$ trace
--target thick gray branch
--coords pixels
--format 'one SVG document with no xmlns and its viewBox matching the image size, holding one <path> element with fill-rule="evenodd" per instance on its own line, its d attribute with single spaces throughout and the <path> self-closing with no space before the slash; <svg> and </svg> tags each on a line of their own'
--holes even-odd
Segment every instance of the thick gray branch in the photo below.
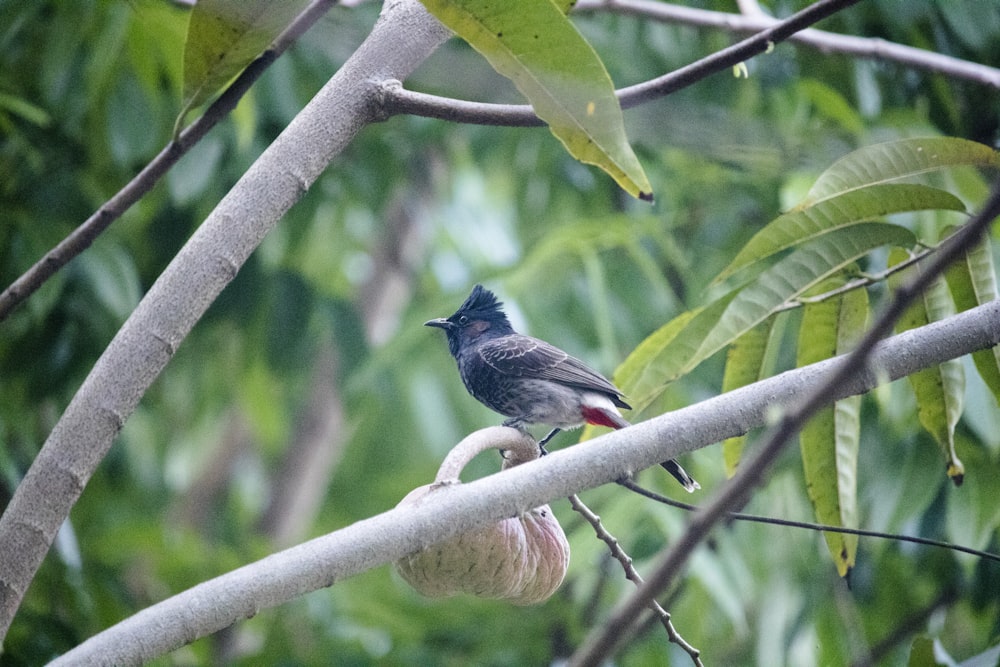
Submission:
<svg viewBox="0 0 1000 667">
<path fill-rule="evenodd" d="M 368 39 L 237 183 L 165 270 L 104 352 L 50 435 L 19 487 L 0 521 L 0 636 L 5 635 L 23 596 L 56 533 L 126 419 L 183 339 L 263 238 L 361 128 L 378 119 L 379 80 L 404 79 L 450 34 L 414 0 L 388 2 Z"/>
<path fill-rule="evenodd" d="M 792 405 L 833 376 L 846 359 L 842 357 L 795 370 L 575 446 L 475 482 L 453 486 L 441 492 L 435 506 L 397 508 L 274 555 L 207 582 L 142 611 L 94 637 L 56 661 L 52 665 L 109 663 L 132 664 L 155 657 L 257 612 L 402 557 L 433 542 L 614 480 L 624 475 L 764 425 L 772 408 Z M 869 371 L 855 374 L 835 390 L 832 400 L 868 391 L 880 381 L 897 379 L 943 361 L 1000 344 L 1000 300 L 878 343 L 870 359 Z"/>
</svg>

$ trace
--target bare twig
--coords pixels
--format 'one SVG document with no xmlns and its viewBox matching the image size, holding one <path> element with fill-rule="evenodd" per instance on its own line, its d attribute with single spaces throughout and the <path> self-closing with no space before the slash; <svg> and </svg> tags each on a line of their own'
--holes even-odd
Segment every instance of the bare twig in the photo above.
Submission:
<svg viewBox="0 0 1000 667">
<path fill-rule="evenodd" d="M 852 377 L 867 371 L 869 359 L 877 343 L 890 332 L 895 322 L 912 302 L 958 257 L 979 240 L 980 236 L 1000 213 L 1000 179 L 979 214 L 975 216 L 959 231 L 942 244 L 929 265 L 910 282 L 899 289 L 893 299 L 855 349 L 828 379 L 807 394 L 802 402 L 789 408 L 773 428 L 758 452 L 743 463 L 736 474 L 720 491 L 712 501 L 694 514 L 687 531 L 664 555 L 649 578 L 571 658 L 569 665 L 598 665 L 613 650 L 618 638 L 632 625 L 647 601 L 669 586 L 696 547 L 727 512 L 737 510 L 745 504 L 751 490 L 764 479 L 766 471 L 791 439 L 818 409 L 834 401 L 842 386 Z"/>
<path fill-rule="evenodd" d="M 573 494 L 568 497 L 570 504 L 593 528 L 598 538 L 605 542 L 611 554 L 621 565 L 624 571 L 626 579 L 639 586 L 644 581 L 635 568 L 631 558 L 624 550 L 617 539 L 607 531 L 598 515 L 593 512 L 577 495 Z M 676 644 L 688 653 L 696 666 L 702 667 L 699 650 L 688 643 L 677 631 L 672 622 L 670 614 L 654 599 L 650 599 L 647 605 L 666 630 L 669 641 Z"/>
<path fill-rule="evenodd" d="M 161 177 L 217 124 L 229 114 L 252 85 L 285 50 L 335 4 L 335 0 L 314 0 L 260 56 L 249 65 L 200 117 L 185 129 L 176 140 L 170 142 L 130 181 L 86 220 L 3 291 L 0 295 L 0 322 L 4 319 L 21 303 L 37 290 L 60 269 L 90 246 L 102 232 L 154 187 Z"/>
</svg>

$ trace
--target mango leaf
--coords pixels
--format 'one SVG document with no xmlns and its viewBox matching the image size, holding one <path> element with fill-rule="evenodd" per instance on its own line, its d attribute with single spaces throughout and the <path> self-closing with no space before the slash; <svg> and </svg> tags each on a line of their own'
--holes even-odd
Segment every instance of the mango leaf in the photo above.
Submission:
<svg viewBox="0 0 1000 667">
<path fill-rule="evenodd" d="M 860 223 L 851 227 L 834 230 L 803 245 L 760 274 L 756 280 L 739 289 L 739 294 L 731 301 L 716 327 L 703 339 L 696 352 L 687 358 L 683 371 L 688 371 L 795 298 L 874 249 L 884 245 L 912 244 L 915 239 L 910 231 L 900 226 L 886 223 Z"/>
<path fill-rule="evenodd" d="M 651 186 L 626 137 L 623 117 L 611 79 L 598 55 L 566 17 L 563 10 L 571 3 L 562 2 L 558 5 L 550 0 L 421 0 L 428 10 L 487 59 L 495 70 L 512 81 L 574 158 L 605 170 L 630 195 L 643 199 L 652 200 Z"/>
<path fill-rule="evenodd" d="M 840 527 L 858 528 L 857 489 L 857 463 L 860 434 L 860 396 L 852 396 L 821 410 L 807 423 L 800 433 L 800 445 L 808 493 L 819 522 Z M 848 352 L 866 327 L 868 312 L 868 296 L 864 289 L 855 289 L 837 297 L 804 306 L 799 335 L 797 365 L 802 366 Z M 858 540 L 856 535 L 825 533 L 824 537 L 840 576 L 846 576 L 855 563 Z M 818 291 L 830 291 L 845 284 L 845 278 L 840 276 L 820 284 Z"/>
<path fill-rule="evenodd" d="M 953 359 L 931 368 L 925 369 L 909 376 L 909 380 L 916 396 L 919 422 L 937 442 L 945 457 L 947 474 L 956 486 L 961 485 L 964 475 L 964 466 L 955 451 L 954 431 L 962 412 L 964 395 L 964 371 L 960 360 Z M 954 314 L 955 308 L 945 282 L 939 277 L 904 314 L 896 324 L 896 331 L 900 332 L 928 324 Z M 895 288 L 903 284 L 913 275 L 914 266 L 889 276 L 889 286 Z M 893 248 L 889 255 L 889 265 L 893 266 L 909 258 L 909 252 L 901 248 Z"/>
<path fill-rule="evenodd" d="M 958 311 L 964 311 L 982 304 L 998 299 L 997 281 L 991 251 L 989 239 L 983 239 L 947 270 L 945 277 Z M 973 353 L 972 357 L 980 375 L 999 403 L 1000 401 L 1000 346 Z"/>
<path fill-rule="evenodd" d="M 906 139 L 868 146 L 854 151 L 833 163 L 818 179 L 798 208 L 813 206 L 818 202 L 854 190 L 955 166 L 971 166 L 1000 168 L 1000 153 L 983 144 L 962 139 L 946 137 L 931 137 L 927 138 Z"/>
<path fill-rule="evenodd" d="M 206 102 L 262 52 L 307 4 L 308 0 L 199 0 L 192 10 L 184 53 L 184 75 L 182 109 L 175 125 L 175 134 L 179 131 L 188 112 Z"/>
<path fill-rule="evenodd" d="M 660 395 L 668 384 L 694 369 L 699 364 L 774 314 L 815 285 L 874 249 L 884 245 L 910 245 L 916 241 L 911 231 L 899 226 L 885 223 L 862 223 L 852 227 L 833 231 L 803 245 L 765 271 L 754 281 L 731 291 L 695 312 L 686 315 L 688 322 L 672 321 L 642 342 L 624 362 L 615 376 L 616 382 L 637 409 L 645 408 Z"/>
<path fill-rule="evenodd" d="M 775 327 L 778 317 L 772 317 L 741 335 L 728 349 L 722 385 L 723 393 L 751 384 L 767 376 L 770 358 L 774 356 L 773 346 L 781 337 L 781 327 Z M 746 435 L 726 439 L 722 444 L 724 464 L 727 476 L 735 475 L 746 439 Z"/>
<path fill-rule="evenodd" d="M 861 189 L 851 190 L 818 202 L 807 208 L 797 208 L 778 217 L 753 236 L 714 281 L 720 281 L 741 269 L 771 255 L 831 231 L 866 221 L 876 220 L 893 213 L 935 209 L 966 211 L 963 201 L 945 190 L 917 184 L 877 184 Z"/>
<path fill-rule="evenodd" d="M 638 412 L 651 403 L 662 391 L 665 385 L 676 379 L 675 367 L 659 358 L 663 350 L 671 345 L 679 333 L 692 325 L 696 328 L 702 328 L 714 326 L 725 307 L 724 299 L 706 308 L 682 313 L 658 329 L 638 345 L 614 372 L 614 383 L 623 390 L 633 408 Z"/>
</svg>

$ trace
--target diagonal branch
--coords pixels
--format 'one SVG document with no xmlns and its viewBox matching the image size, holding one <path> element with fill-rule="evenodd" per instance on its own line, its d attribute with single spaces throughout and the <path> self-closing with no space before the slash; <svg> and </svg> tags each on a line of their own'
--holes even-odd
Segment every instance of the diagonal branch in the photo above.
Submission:
<svg viewBox="0 0 1000 667">
<path fill-rule="evenodd" d="M 203 115 L 182 131 L 176 139 L 171 141 L 137 175 L 78 227 L 34 264 L 0 294 L 0 322 L 66 264 L 89 247 L 101 233 L 155 186 L 161 177 L 214 127 L 230 113 L 253 84 L 281 54 L 335 4 L 337 0 L 313 0 L 257 59 L 252 62 L 208 108 Z"/>
<path fill-rule="evenodd" d="M 649 599 L 653 598 L 668 586 L 679 573 L 696 547 L 727 512 L 736 511 L 744 505 L 752 489 L 763 481 L 765 473 L 791 439 L 817 410 L 842 396 L 842 386 L 855 380 L 857 376 L 870 374 L 876 365 L 873 361 L 880 340 L 890 332 L 894 324 L 910 304 L 951 264 L 976 243 L 994 219 L 1000 216 L 1000 181 L 996 182 L 991 195 L 984 204 L 982 210 L 959 231 L 944 242 L 929 264 L 912 282 L 900 288 L 891 302 L 858 345 L 826 379 L 802 394 L 805 398 L 792 401 L 759 450 L 741 465 L 734 477 L 724 485 L 713 501 L 694 514 L 687 531 L 665 554 L 647 580 L 586 642 L 571 659 L 569 665 L 598 665 L 611 653 L 619 637 L 633 624 Z M 999 302 L 991 302 L 991 306 L 1000 306 Z"/>
<path fill-rule="evenodd" d="M 130 414 L 198 320 L 266 235 L 361 129 L 378 119 L 374 98 L 379 90 L 373 80 L 383 76 L 404 79 L 450 35 L 416 0 L 387 3 L 368 38 L 232 188 L 159 277 L 103 353 L 57 423 L 19 486 L 0 520 L 0 637 L 6 634 L 26 590 L 61 525 Z"/>
<path fill-rule="evenodd" d="M 844 356 L 785 373 L 551 454 L 479 480 L 448 488 L 433 505 L 399 507 L 278 553 L 201 584 L 146 609 L 91 638 L 57 660 L 53 665 L 85 664 L 92 661 L 129 665 L 158 656 L 223 627 L 322 587 L 399 559 L 428 545 L 569 495 L 620 479 L 629 473 L 764 425 L 775 407 L 794 405 L 848 365 Z M 880 341 L 873 351 L 868 371 L 855 373 L 831 389 L 827 399 L 831 401 L 870 390 L 881 382 L 894 380 L 943 361 L 1000 344 L 1000 300 Z M 650 590 L 650 578 L 639 590 Z"/>
</svg>

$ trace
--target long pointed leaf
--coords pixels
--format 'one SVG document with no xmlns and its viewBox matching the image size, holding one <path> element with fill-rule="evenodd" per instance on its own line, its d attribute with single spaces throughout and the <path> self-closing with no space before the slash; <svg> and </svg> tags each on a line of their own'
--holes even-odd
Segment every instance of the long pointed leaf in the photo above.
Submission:
<svg viewBox="0 0 1000 667">
<path fill-rule="evenodd" d="M 598 166 L 614 178 L 622 188 L 635 197 L 652 199 L 651 186 L 626 137 L 623 116 L 609 75 L 597 54 L 566 17 L 561 7 L 549 0 L 422 0 L 427 9 L 486 58 L 495 70 L 511 80 L 570 153 L 580 161 Z"/>
<path fill-rule="evenodd" d="M 964 466 L 955 451 L 954 431 L 963 409 L 964 387 L 964 372 L 960 360 L 954 359 L 910 375 L 909 380 L 917 399 L 919 421 L 937 442 L 945 457 L 947 474 L 956 485 L 961 485 L 964 475 Z M 944 280 L 938 278 L 924 294 L 898 321 L 896 327 L 897 332 L 919 327 L 954 314 L 955 308 Z M 890 253 L 889 260 L 890 266 L 900 263 L 909 257 L 909 252 L 895 247 Z M 911 268 L 890 276 L 890 286 L 897 286 L 905 282 L 915 269 Z"/>
<path fill-rule="evenodd" d="M 856 150 L 833 163 L 817 180 L 807 195 L 801 207 L 806 207 L 839 194 L 880 183 L 885 183 L 948 167 L 961 166 L 972 166 L 1000 168 L 1000 153 L 983 144 L 962 139 L 946 137 L 907 139 L 873 145 Z"/>
<path fill-rule="evenodd" d="M 736 340 L 728 351 L 722 386 L 723 393 L 748 385 L 765 377 L 767 372 L 768 359 L 773 356 L 771 346 L 780 336 L 780 327 L 775 337 L 776 317 L 772 317 L 745 333 Z M 731 477 L 736 471 L 741 457 L 746 435 L 726 439 L 722 444 L 724 462 L 727 475 Z"/>
<path fill-rule="evenodd" d="M 984 239 L 966 253 L 964 257 L 949 268 L 945 276 L 957 309 L 963 311 L 983 304 L 998 299 L 997 281 L 991 252 L 989 239 Z M 974 353 L 972 356 L 978 372 L 999 403 L 1000 401 L 1000 346 Z"/>
<path fill-rule="evenodd" d="M 753 282 L 742 288 L 726 309 L 718 324 L 703 340 L 695 353 L 688 358 L 683 370 L 688 371 L 776 311 L 790 300 L 796 298 L 821 281 L 878 247 L 885 245 L 907 245 L 915 242 L 912 233 L 903 227 L 885 223 L 862 223 L 848 228 L 835 230 L 803 245 L 765 271 Z"/>
<path fill-rule="evenodd" d="M 962 201 L 947 191 L 919 184 L 879 184 L 852 191 L 818 202 L 807 208 L 799 208 L 779 216 L 752 237 L 715 281 L 721 280 L 741 269 L 771 255 L 831 231 L 866 221 L 876 220 L 893 213 L 937 209 L 965 211 L 966 207 Z"/>
<path fill-rule="evenodd" d="M 854 528 L 858 527 L 857 494 L 857 460 L 860 437 L 860 396 L 854 396 L 837 402 L 834 406 L 821 410 L 809 421 L 800 434 L 800 446 L 808 491 L 818 521 L 825 524 Z M 844 295 L 818 303 L 808 304 L 804 309 L 800 331 L 797 362 L 800 366 L 819 361 L 847 352 L 854 344 L 865 328 L 868 312 L 868 299 L 866 290 L 852 290 Z M 846 576 L 855 563 L 858 536 L 832 533 L 824 533 L 826 542 L 840 576 Z M 822 283 L 825 291 L 844 284 L 843 277 Z"/>
</svg>

